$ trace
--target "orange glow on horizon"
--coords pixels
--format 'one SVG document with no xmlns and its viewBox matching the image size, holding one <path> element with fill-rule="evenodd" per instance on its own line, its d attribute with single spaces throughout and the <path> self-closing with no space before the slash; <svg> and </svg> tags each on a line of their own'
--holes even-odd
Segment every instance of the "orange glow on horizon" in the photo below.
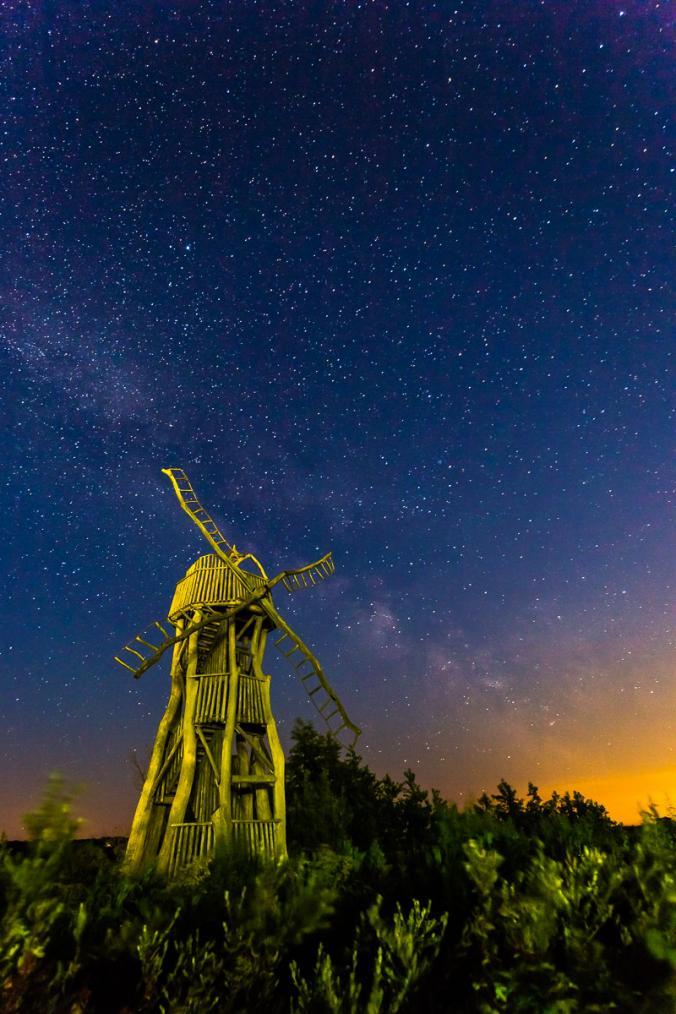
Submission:
<svg viewBox="0 0 676 1014">
<path fill-rule="evenodd" d="M 603 805 L 614 820 L 630 825 L 640 823 L 642 810 L 646 810 L 651 802 L 656 805 L 660 816 L 668 816 L 670 809 L 676 808 L 676 767 L 666 769 L 645 771 L 635 771 L 607 776 L 572 778 L 567 779 L 564 785 L 560 783 L 543 786 L 540 791 L 543 799 L 548 798 L 555 789 L 560 795 L 567 791 L 579 791 L 586 797 Z"/>
</svg>

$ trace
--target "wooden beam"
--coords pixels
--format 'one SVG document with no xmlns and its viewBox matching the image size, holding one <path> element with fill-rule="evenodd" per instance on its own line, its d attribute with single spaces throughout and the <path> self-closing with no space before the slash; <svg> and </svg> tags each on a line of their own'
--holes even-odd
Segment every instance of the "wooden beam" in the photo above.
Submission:
<svg viewBox="0 0 676 1014">
<path fill-rule="evenodd" d="M 271 759 L 264 754 L 254 740 L 238 723 L 235 727 L 235 731 L 244 738 L 251 748 L 257 760 L 272 774 L 274 774 L 274 768 Z"/>
<path fill-rule="evenodd" d="M 266 776 L 255 773 L 253 774 L 234 774 L 232 777 L 233 784 L 239 783 L 244 784 L 274 784 L 277 780 L 274 775 Z"/>
<path fill-rule="evenodd" d="M 217 786 L 220 786 L 220 775 L 218 771 L 208 743 L 200 726 L 195 727 L 198 736 L 203 746 L 213 772 Z"/>
</svg>

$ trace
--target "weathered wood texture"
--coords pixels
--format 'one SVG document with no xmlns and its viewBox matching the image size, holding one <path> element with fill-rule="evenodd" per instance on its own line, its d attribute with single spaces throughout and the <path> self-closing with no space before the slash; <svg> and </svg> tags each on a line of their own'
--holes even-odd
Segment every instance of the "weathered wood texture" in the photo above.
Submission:
<svg viewBox="0 0 676 1014">
<path fill-rule="evenodd" d="M 141 865 L 148 850 L 148 837 L 153 818 L 154 803 L 154 799 L 159 780 L 162 776 L 165 758 L 170 762 L 175 755 L 175 739 L 180 736 L 180 711 L 184 682 L 179 663 L 182 646 L 180 642 L 174 648 L 171 675 L 172 683 L 169 701 L 158 728 L 145 780 L 135 814 L 127 846 L 127 862 L 133 866 Z M 177 624 L 177 633 L 182 629 L 183 621 L 179 620 Z"/>
<path fill-rule="evenodd" d="M 269 622 L 253 605 L 228 618 L 225 609 L 233 604 L 233 589 L 244 597 L 249 592 L 243 585 L 237 590 L 230 572 L 214 557 L 201 559 L 180 583 L 173 601 L 180 603 L 181 614 L 176 620 L 177 630 L 195 627 L 203 618 L 203 602 L 192 596 L 205 595 L 214 619 L 189 635 L 187 649 L 182 641 L 175 645 L 171 697 L 155 742 L 150 767 L 133 826 L 126 861 L 135 868 L 154 861 L 169 876 L 198 859 L 208 859 L 218 845 L 232 845 L 279 858 L 285 855 L 284 759 L 270 704 L 270 678 L 261 671 Z M 148 826 L 155 825 L 156 834 L 148 835 Z"/>
<path fill-rule="evenodd" d="M 332 734 L 355 742 L 360 730 L 350 719 L 311 650 L 276 610 L 271 593 L 278 584 L 290 592 L 312 587 L 335 571 L 331 553 L 303 567 L 284 571 L 270 579 L 256 557 L 229 544 L 208 511 L 201 505 L 184 470 L 165 468 L 181 506 L 212 547 L 213 553 L 199 558 L 178 583 L 169 612 L 169 621 L 176 629 L 172 636 L 158 621 L 129 641 L 116 660 L 138 678 L 173 648 L 171 699 L 160 723 L 130 835 L 126 861 L 135 869 L 152 862 L 170 875 L 189 863 L 210 857 L 216 848 L 234 845 L 279 858 L 286 856 L 286 824 L 284 783 L 284 756 L 271 708 L 270 677 L 263 672 L 263 658 L 269 633 L 275 631 L 273 643 L 304 687 L 312 703 Z"/>
<path fill-rule="evenodd" d="M 209 554 L 198 559 L 187 572 L 185 577 L 178 583 L 168 615 L 171 621 L 178 617 L 186 607 L 190 608 L 197 602 L 203 605 L 223 605 L 232 604 L 245 598 L 249 590 L 255 587 L 261 587 L 266 583 L 262 577 L 249 573 L 246 578 L 251 580 L 250 588 L 246 587 L 236 573 L 226 569 L 220 559 L 216 556 Z"/>
</svg>

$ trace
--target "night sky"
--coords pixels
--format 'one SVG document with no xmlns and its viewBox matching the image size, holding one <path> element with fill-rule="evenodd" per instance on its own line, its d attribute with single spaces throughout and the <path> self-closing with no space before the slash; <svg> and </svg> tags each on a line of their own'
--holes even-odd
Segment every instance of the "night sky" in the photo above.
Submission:
<svg viewBox="0 0 676 1014">
<path fill-rule="evenodd" d="M 138 791 L 131 753 L 144 763 L 169 691 L 167 660 L 137 682 L 111 659 L 142 626 L 166 615 L 176 581 L 209 548 L 181 510 L 161 467 L 183 467 L 230 542 L 259 556 L 270 574 L 334 550 L 336 575 L 312 592 L 275 595 L 276 605 L 314 649 L 352 717 L 364 729 L 358 751 L 379 775 L 414 768 L 423 784 L 462 804 L 505 777 L 524 792 L 529 778 L 544 791 L 580 789 L 629 822 L 638 819 L 637 803 L 676 801 L 671 505 L 671 224 L 669 151 L 674 32 L 666 3 L 600 0 L 472 2 L 153 2 L 7 2 L 1 16 L 0 294 L 4 606 L 0 682 L 0 825 L 12 837 L 53 769 L 81 783 L 85 834 L 127 833 Z M 294 719 L 314 714 L 300 687 L 270 651 L 273 706 L 286 745 Z"/>
</svg>

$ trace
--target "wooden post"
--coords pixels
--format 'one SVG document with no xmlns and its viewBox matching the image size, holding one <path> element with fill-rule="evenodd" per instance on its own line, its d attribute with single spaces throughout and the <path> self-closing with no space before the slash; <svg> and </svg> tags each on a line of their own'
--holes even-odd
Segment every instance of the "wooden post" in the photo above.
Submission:
<svg viewBox="0 0 676 1014">
<path fill-rule="evenodd" d="M 168 825 L 158 859 L 158 868 L 163 872 L 168 872 L 171 858 L 171 851 L 174 835 L 172 826 L 183 822 L 194 780 L 197 750 L 197 739 L 194 721 L 194 715 L 197 691 L 196 669 L 197 671 L 199 631 L 190 636 L 185 684 L 184 706 L 182 718 L 183 732 L 183 756 L 180 774 L 174 798 L 169 812 Z M 193 620 L 198 623 L 203 616 L 200 610 L 194 612 Z"/>
<path fill-rule="evenodd" d="M 273 815 L 270 795 L 271 789 L 268 785 L 263 785 L 255 789 L 255 818 L 258 820 L 273 820 Z M 263 765 L 258 759 L 255 753 L 252 751 L 250 771 L 254 775 L 258 775 L 265 776 L 268 772 L 264 769 Z M 254 737 L 254 742 L 261 753 L 265 754 L 261 736 Z"/>
<path fill-rule="evenodd" d="M 237 704 L 239 677 L 239 671 L 236 654 L 236 619 L 231 619 L 228 625 L 228 677 L 226 715 L 222 746 L 218 813 L 214 815 L 214 826 L 217 846 L 224 846 L 231 843 L 233 834 L 232 785 L 231 787 L 233 742 L 237 713 Z"/>
<path fill-rule="evenodd" d="M 272 791 L 274 818 L 277 822 L 275 836 L 275 853 L 278 859 L 287 856 L 286 839 L 285 781 L 285 760 L 275 721 L 272 714 L 270 696 L 270 677 L 265 675 L 262 670 L 262 663 L 266 645 L 268 632 L 264 626 L 264 619 L 262 616 L 257 622 L 257 634 L 253 662 L 254 674 L 265 680 L 263 697 L 267 735 L 276 779 Z"/>
<path fill-rule="evenodd" d="M 244 783 L 240 783 L 238 791 L 239 799 L 239 812 L 237 815 L 240 819 L 247 820 L 253 820 L 254 815 L 253 811 L 254 807 L 253 786 L 248 786 Z M 245 776 L 251 774 L 251 769 L 249 751 L 243 736 L 237 736 L 237 756 L 239 760 L 239 774 Z"/>
<path fill-rule="evenodd" d="M 172 682 L 169 700 L 163 716 L 159 724 L 145 780 L 133 820 L 125 856 L 125 866 L 131 870 L 139 870 L 144 863 L 155 857 L 146 853 L 146 845 L 149 829 L 153 815 L 153 798 L 155 785 L 164 757 L 170 731 L 175 723 L 183 695 L 183 680 L 181 675 L 179 659 L 183 643 L 179 642 L 174 646 L 171 671 Z M 176 633 L 180 635 L 186 623 L 182 618 L 176 621 Z"/>
</svg>

